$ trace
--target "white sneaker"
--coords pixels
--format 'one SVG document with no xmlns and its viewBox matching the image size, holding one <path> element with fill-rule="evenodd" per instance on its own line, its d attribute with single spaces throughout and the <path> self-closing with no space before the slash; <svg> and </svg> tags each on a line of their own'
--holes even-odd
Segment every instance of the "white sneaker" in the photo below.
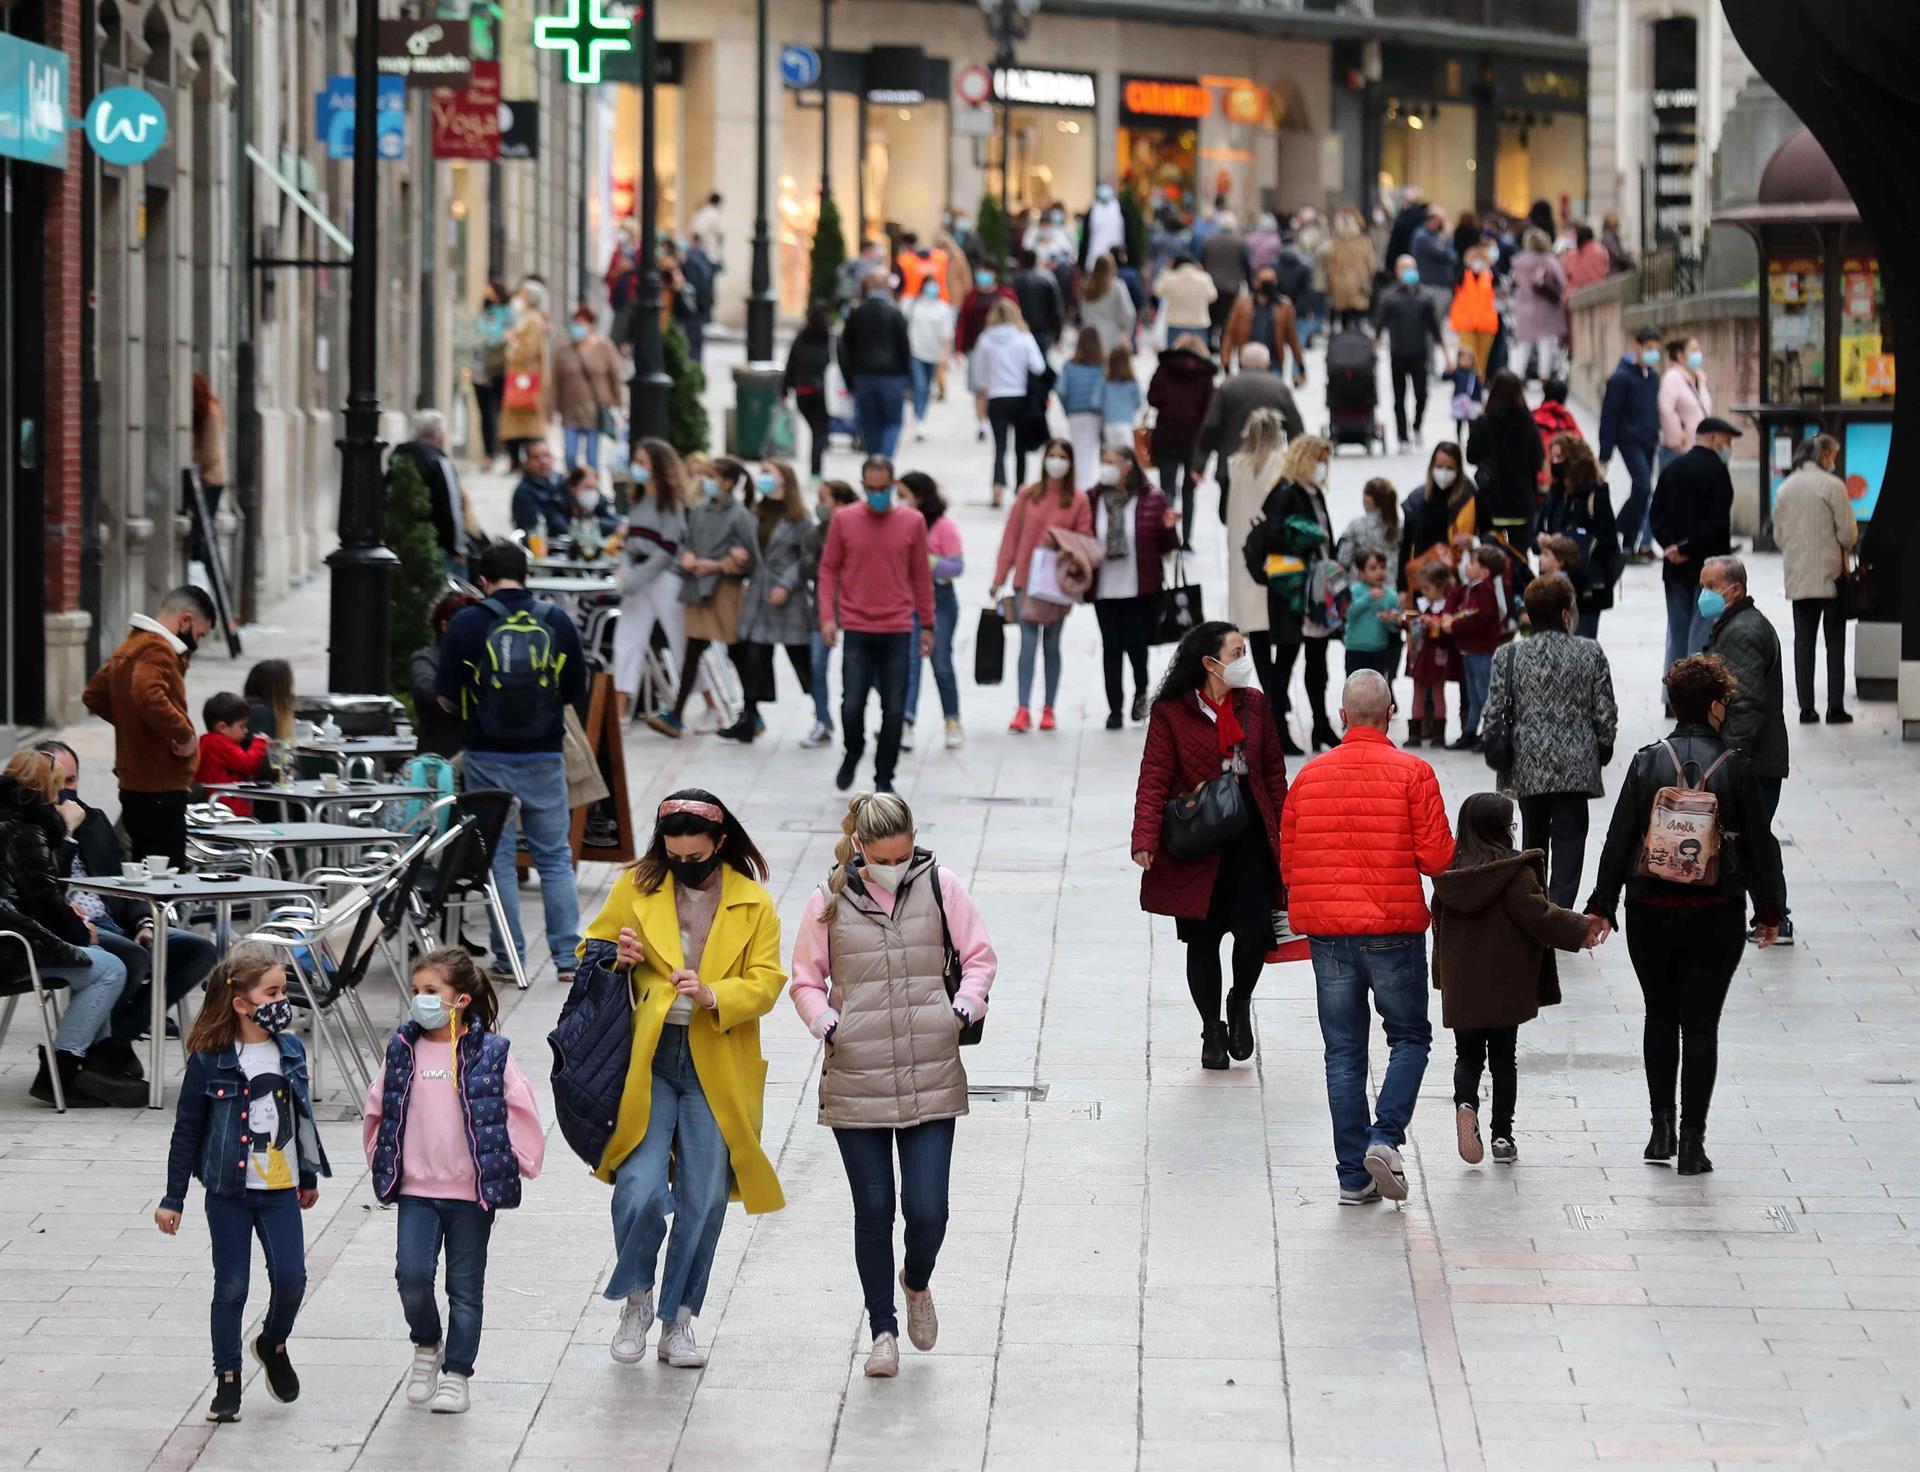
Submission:
<svg viewBox="0 0 1920 1472">
<path fill-rule="evenodd" d="M 658 1345 L 658 1358 L 676 1368 L 703 1368 L 707 1362 L 706 1353 L 697 1346 L 690 1320 L 678 1319 L 665 1327 Z"/>
<path fill-rule="evenodd" d="M 899 1281 L 907 1303 L 907 1326 L 908 1338 L 915 1348 L 922 1351 L 930 1351 L 936 1346 L 939 1328 L 937 1316 L 930 1288 L 917 1293 L 908 1286 L 902 1270 Z"/>
<path fill-rule="evenodd" d="M 624 1305 L 610 1345 L 611 1358 L 620 1363 L 636 1363 L 644 1357 L 646 1337 L 655 1320 L 654 1290 L 650 1289 L 641 1293 L 630 1295 Z"/>
<path fill-rule="evenodd" d="M 1408 1196 L 1408 1187 L 1401 1156 L 1398 1150 L 1382 1142 L 1375 1142 L 1369 1146 L 1363 1162 L 1373 1183 L 1383 1198 L 1395 1201 L 1405 1200 Z"/>
<path fill-rule="evenodd" d="M 900 750 L 904 752 L 911 752 L 914 748 L 914 722 L 907 721 L 903 723 L 900 739 Z"/>
<path fill-rule="evenodd" d="M 440 1414 L 461 1414 L 466 1412 L 470 1405 L 469 1377 L 456 1373 L 447 1373 L 441 1377 L 429 1404 L 430 1412 Z"/>
<path fill-rule="evenodd" d="M 834 733 L 830 726 L 816 723 L 807 735 L 800 742 L 803 748 L 815 749 L 827 746 L 832 742 Z"/>
<path fill-rule="evenodd" d="M 864 1368 L 864 1374 L 871 1378 L 892 1378 L 898 1375 L 899 1357 L 896 1335 L 890 1334 L 879 1334 L 874 1340 Z"/>
<path fill-rule="evenodd" d="M 437 1346 L 432 1348 L 415 1346 L 411 1365 L 406 1384 L 405 1397 L 408 1404 L 417 1406 L 426 1404 L 433 1395 L 443 1359 L 443 1349 Z"/>
<path fill-rule="evenodd" d="M 953 750 L 961 749 L 965 744 L 965 734 L 959 719 L 951 719 L 946 722 L 945 733 L 945 745 L 947 749 Z"/>
</svg>

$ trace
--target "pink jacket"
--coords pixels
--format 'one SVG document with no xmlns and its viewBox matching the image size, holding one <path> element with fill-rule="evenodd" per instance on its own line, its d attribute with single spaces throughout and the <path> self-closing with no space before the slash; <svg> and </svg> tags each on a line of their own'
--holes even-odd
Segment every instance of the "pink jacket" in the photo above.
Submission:
<svg viewBox="0 0 1920 1472">
<path fill-rule="evenodd" d="M 478 1186 L 457 1086 L 451 1073 L 451 1044 L 422 1036 L 415 1045 L 415 1082 L 410 1094 L 402 1150 L 402 1178 L 406 1195 L 439 1199 L 478 1200 Z M 504 1077 L 509 1139 L 523 1180 L 538 1177 L 544 1161 L 545 1135 L 530 1085 L 509 1054 Z M 371 1165 L 381 1118 L 386 1070 L 378 1068 L 364 1102 L 363 1147 Z"/>
<path fill-rule="evenodd" d="M 1034 550 L 1044 545 L 1045 534 L 1056 526 L 1091 535 L 1092 528 L 1091 506 L 1085 493 L 1076 490 L 1067 506 L 1062 507 L 1056 492 L 1040 490 L 1037 485 L 1023 490 L 1014 503 L 1003 535 L 993 582 L 996 587 L 1010 584 L 1016 589 L 1024 589 Z"/>
<path fill-rule="evenodd" d="M 986 1015 L 988 995 L 997 972 L 998 960 L 977 907 L 952 871 L 939 866 L 937 874 L 951 941 L 962 962 L 962 982 L 954 1005 L 976 1021 Z M 832 966 L 825 894 L 817 888 L 808 902 L 798 929 L 790 972 L 789 993 L 800 1018 L 817 1039 L 840 1019 L 828 1000 Z M 875 882 L 867 886 L 875 901 L 891 913 L 894 893 Z"/>
<path fill-rule="evenodd" d="M 1712 397 L 1703 375 L 1696 387 L 1686 368 L 1673 364 L 1664 372 L 1658 392 L 1658 407 L 1661 445 L 1681 455 L 1692 448 L 1699 423 L 1712 413 Z"/>
</svg>

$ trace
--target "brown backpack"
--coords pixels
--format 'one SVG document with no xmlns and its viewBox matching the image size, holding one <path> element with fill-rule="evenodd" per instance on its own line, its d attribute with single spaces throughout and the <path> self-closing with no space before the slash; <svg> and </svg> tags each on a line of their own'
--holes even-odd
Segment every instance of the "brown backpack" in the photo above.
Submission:
<svg viewBox="0 0 1920 1472">
<path fill-rule="evenodd" d="M 1697 784 L 1689 784 L 1685 769 L 1669 741 L 1661 742 L 1674 766 L 1677 784 L 1663 787 L 1654 794 L 1645 836 L 1635 873 L 1674 884 L 1710 887 L 1717 883 L 1722 836 L 1718 813 L 1718 797 L 1705 789 L 1710 777 L 1734 752 L 1725 750 L 1701 775 Z"/>
</svg>

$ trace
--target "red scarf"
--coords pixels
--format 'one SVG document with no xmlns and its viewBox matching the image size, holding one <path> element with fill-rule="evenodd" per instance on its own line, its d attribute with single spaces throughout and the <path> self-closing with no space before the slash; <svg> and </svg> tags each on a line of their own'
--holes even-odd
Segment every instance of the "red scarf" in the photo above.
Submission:
<svg viewBox="0 0 1920 1472">
<path fill-rule="evenodd" d="M 1233 692 L 1229 690 L 1224 700 L 1216 704 L 1207 695 L 1203 686 L 1198 693 L 1205 706 L 1214 712 L 1219 754 L 1224 758 L 1230 756 L 1235 748 L 1245 741 L 1245 732 L 1233 709 Z"/>
</svg>

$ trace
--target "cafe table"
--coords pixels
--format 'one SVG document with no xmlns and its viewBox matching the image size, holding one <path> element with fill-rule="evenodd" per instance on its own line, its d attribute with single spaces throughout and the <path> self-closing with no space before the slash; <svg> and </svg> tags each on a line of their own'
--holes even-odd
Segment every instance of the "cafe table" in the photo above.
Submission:
<svg viewBox="0 0 1920 1472">
<path fill-rule="evenodd" d="M 377 762 L 393 762 L 410 758 L 418 752 L 417 737 L 409 733 L 402 734 L 344 737 L 332 741 L 317 737 L 296 741 L 295 750 L 298 755 L 319 758 L 337 759 L 343 762 L 360 757 L 371 758 Z"/>
<path fill-rule="evenodd" d="M 231 844 L 248 850 L 251 871 L 264 877 L 265 861 L 277 852 L 300 848 L 319 849 L 327 852 L 331 863 L 333 852 L 382 845 L 398 847 L 405 842 L 404 836 L 381 828 L 333 823 L 307 822 L 268 823 L 237 821 L 194 826 L 189 837 L 204 843 Z"/>
<path fill-rule="evenodd" d="M 319 779 L 299 779 L 280 783 L 255 781 L 212 784 L 206 790 L 213 795 L 228 794 L 249 800 L 281 803 L 298 809 L 303 819 L 325 822 L 325 814 L 334 807 L 368 803 L 435 799 L 443 794 L 432 788 L 412 784 L 364 779 L 344 779 L 330 786 Z"/>
</svg>

